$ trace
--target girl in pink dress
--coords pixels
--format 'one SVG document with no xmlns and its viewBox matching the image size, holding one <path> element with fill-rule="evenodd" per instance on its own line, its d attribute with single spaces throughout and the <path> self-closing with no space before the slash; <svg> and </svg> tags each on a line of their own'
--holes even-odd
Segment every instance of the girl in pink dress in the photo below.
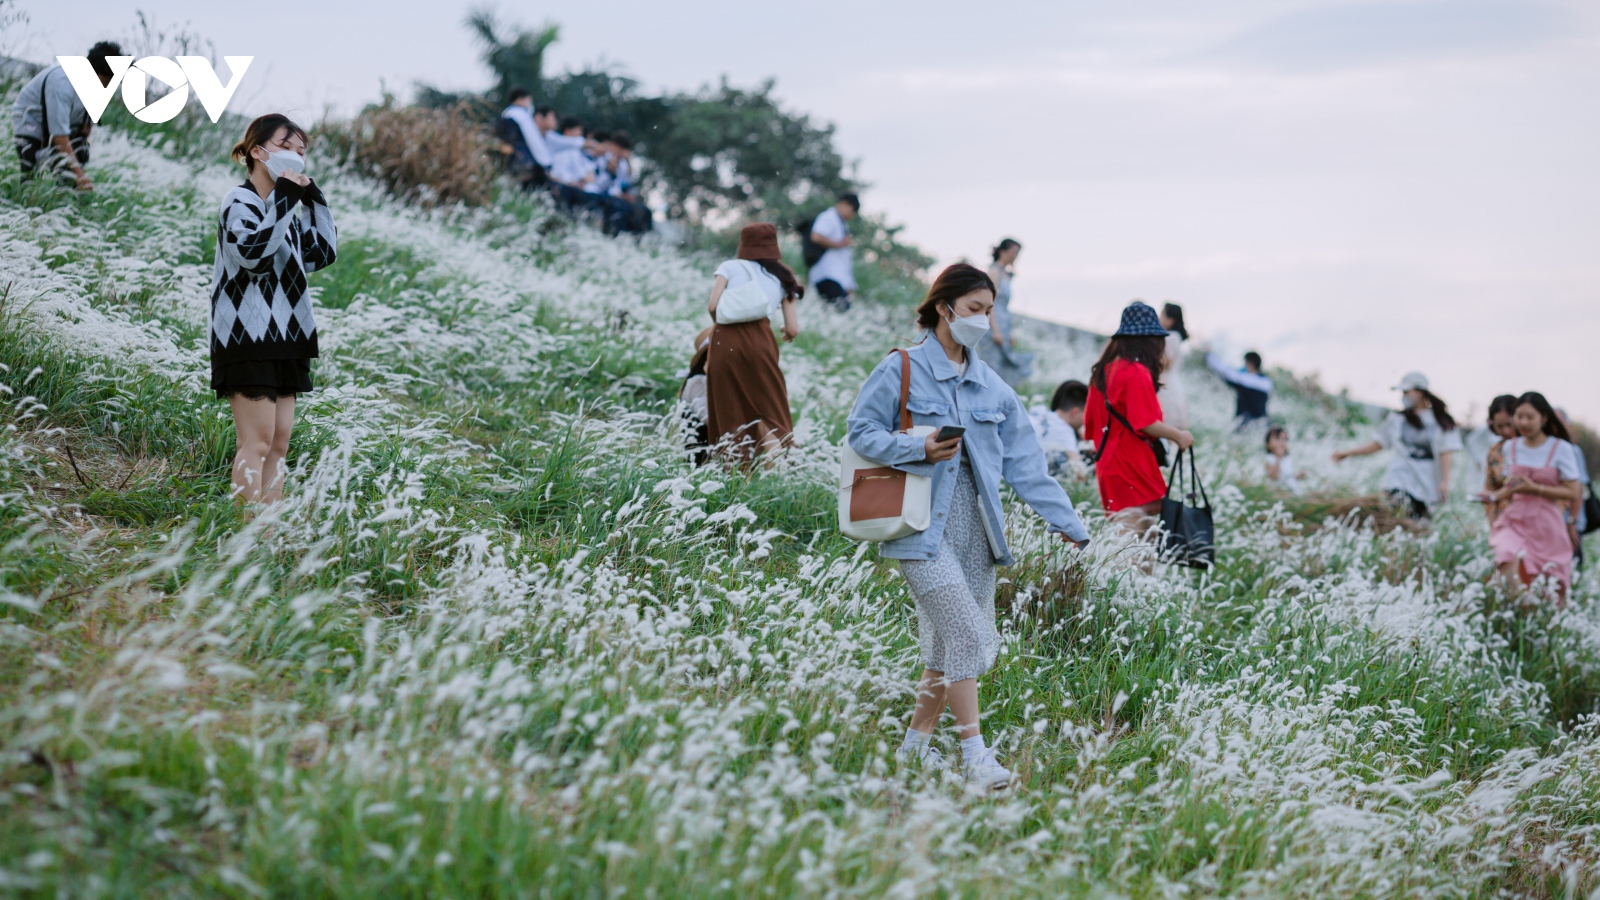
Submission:
<svg viewBox="0 0 1600 900">
<path fill-rule="evenodd" d="M 1572 577 L 1573 548 L 1562 511 L 1581 494 L 1576 453 L 1566 429 L 1542 394 L 1532 392 L 1519 396 L 1512 419 L 1520 437 L 1508 439 L 1501 445 L 1508 473 L 1505 485 L 1489 496 L 1494 503 L 1507 503 L 1492 525 L 1490 540 L 1496 565 L 1508 580 L 1514 576 L 1522 586 L 1544 576 L 1556 585 L 1558 603 L 1563 603 Z"/>
</svg>

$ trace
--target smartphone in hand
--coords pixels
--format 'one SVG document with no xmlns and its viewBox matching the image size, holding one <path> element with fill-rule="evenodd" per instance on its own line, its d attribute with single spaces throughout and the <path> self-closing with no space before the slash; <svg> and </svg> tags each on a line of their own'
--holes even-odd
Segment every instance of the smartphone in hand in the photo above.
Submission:
<svg viewBox="0 0 1600 900">
<path fill-rule="evenodd" d="M 946 425 L 941 427 L 935 438 L 936 442 L 943 443 L 961 437 L 966 430 L 964 426 Z"/>
</svg>

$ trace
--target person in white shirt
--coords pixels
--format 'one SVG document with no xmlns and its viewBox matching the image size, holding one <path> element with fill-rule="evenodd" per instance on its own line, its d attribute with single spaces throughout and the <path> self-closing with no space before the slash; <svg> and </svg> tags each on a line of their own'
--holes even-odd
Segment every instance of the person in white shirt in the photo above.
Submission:
<svg viewBox="0 0 1600 900">
<path fill-rule="evenodd" d="M 84 170 L 90 158 L 90 135 L 95 124 L 62 66 L 58 64 L 42 69 L 26 83 L 16 97 L 13 107 L 13 135 L 21 176 L 28 180 L 40 169 L 81 190 L 93 190 L 93 183 Z M 100 41 L 90 48 L 86 58 L 102 85 L 110 85 L 114 74 L 108 58 L 121 57 L 124 53 L 116 42 Z"/>
<path fill-rule="evenodd" d="M 1189 337 L 1184 321 L 1183 308 L 1176 303 L 1166 302 L 1158 314 L 1158 319 L 1167 332 L 1162 387 L 1158 393 L 1158 400 L 1161 404 L 1165 421 L 1179 428 L 1188 428 L 1188 410 L 1185 391 L 1181 379 L 1181 366 L 1185 349 L 1184 344 Z"/>
<path fill-rule="evenodd" d="M 1273 486 L 1286 489 L 1295 494 L 1300 494 L 1305 487 L 1300 483 L 1306 476 L 1306 472 L 1297 470 L 1294 460 L 1290 454 L 1289 436 L 1284 426 L 1271 426 L 1268 430 L 1265 441 L 1264 469 L 1268 480 Z"/>
<path fill-rule="evenodd" d="M 501 129 L 513 151 L 512 168 L 527 189 L 532 189 L 548 182 L 552 156 L 544 136 L 556 127 L 556 113 L 550 106 L 534 107 L 531 92 L 520 86 L 513 86 L 507 92 L 508 106 L 500 115 L 515 128 L 514 134 L 520 137 L 520 141 L 510 140 L 512 133 Z"/>
<path fill-rule="evenodd" d="M 1359 447 L 1335 452 L 1331 458 L 1336 464 L 1349 457 L 1370 455 L 1391 448 L 1394 453 L 1382 487 L 1397 507 L 1418 519 L 1429 519 L 1433 506 L 1448 499 L 1453 454 L 1463 449 L 1460 432 L 1444 401 L 1431 393 L 1427 377 L 1418 371 L 1405 374 L 1396 389 L 1403 393 L 1405 409 L 1390 413 L 1380 426 L 1374 440 Z"/>
<path fill-rule="evenodd" d="M 1509 502 L 1491 528 L 1490 541 L 1496 566 L 1510 584 L 1530 585 L 1536 578 L 1548 578 L 1557 585 L 1556 602 L 1563 602 L 1571 583 L 1574 560 L 1574 534 L 1565 514 L 1572 504 L 1582 498 L 1582 463 L 1565 425 L 1542 394 L 1533 391 L 1519 396 L 1512 420 L 1519 435 L 1502 443 L 1509 474 L 1504 485 L 1488 498 L 1494 502 Z"/>
<path fill-rule="evenodd" d="M 859 214 L 860 202 L 855 193 L 844 193 L 833 206 L 820 213 L 812 222 L 808 240 L 826 249 L 810 268 L 807 282 L 815 288 L 820 297 L 842 311 L 849 309 L 851 298 L 857 286 L 853 270 L 853 249 L 847 224 Z"/>
<path fill-rule="evenodd" d="M 1030 420 L 1044 453 L 1051 474 L 1058 477 L 1068 475 L 1076 481 L 1086 481 L 1088 471 L 1080 451 L 1081 435 L 1088 392 L 1087 384 L 1070 379 L 1058 386 L 1051 399 L 1049 406 L 1037 405 L 1029 409 Z"/>
<path fill-rule="evenodd" d="M 568 116 L 560 122 L 560 136 L 566 140 L 551 143 L 554 149 L 550 173 L 551 180 L 558 184 L 582 191 L 595 180 L 596 176 L 592 160 L 583 152 L 586 143 L 582 121 Z"/>
</svg>

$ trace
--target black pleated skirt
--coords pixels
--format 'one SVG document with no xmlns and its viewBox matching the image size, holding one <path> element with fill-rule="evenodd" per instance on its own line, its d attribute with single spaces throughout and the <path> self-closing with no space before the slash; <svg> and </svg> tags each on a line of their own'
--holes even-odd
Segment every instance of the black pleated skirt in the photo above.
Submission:
<svg viewBox="0 0 1600 900">
<path fill-rule="evenodd" d="M 228 399 L 237 394 L 249 399 L 267 399 L 275 402 L 281 397 L 307 393 L 313 390 L 310 369 L 310 359 L 285 359 L 281 360 L 246 360 L 219 364 L 213 361 L 212 365 L 211 386 L 218 398 Z"/>
</svg>

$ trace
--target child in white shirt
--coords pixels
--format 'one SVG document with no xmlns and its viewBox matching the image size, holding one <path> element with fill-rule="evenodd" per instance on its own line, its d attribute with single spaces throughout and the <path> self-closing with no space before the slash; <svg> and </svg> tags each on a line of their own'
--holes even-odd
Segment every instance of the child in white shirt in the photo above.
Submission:
<svg viewBox="0 0 1600 900">
<path fill-rule="evenodd" d="M 1305 487 L 1300 483 L 1306 476 L 1305 471 L 1298 471 L 1290 454 L 1289 437 L 1285 428 L 1281 426 L 1273 426 L 1268 429 L 1265 442 L 1264 470 L 1269 483 L 1273 486 L 1284 488 L 1296 494 L 1301 493 Z"/>
</svg>

